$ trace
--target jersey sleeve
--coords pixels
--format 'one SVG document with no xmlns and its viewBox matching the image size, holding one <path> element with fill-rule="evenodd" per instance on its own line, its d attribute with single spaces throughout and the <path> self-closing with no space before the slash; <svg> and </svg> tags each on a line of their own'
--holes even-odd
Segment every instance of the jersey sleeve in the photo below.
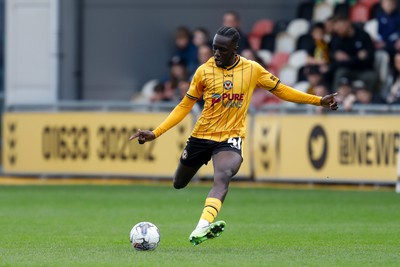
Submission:
<svg viewBox="0 0 400 267">
<path fill-rule="evenodd" d="M 283 100 L 300 104 L 310 104 L 318 106 L 321 106 L 321 99 L 322 97 L 304 93 L 293 88 L 289 86 L 279 83 L 275 89 L 271 91 L 272 93 L 278 97 Z"/>
<path fill-rule="evenodd" d="M 280 80 L 275 76 L 269 72 L 259 64 L 255 62 L 254 67 L 255 65 L 255 70 L 257 74 L 257 80 L 256 87 L 265 89 L 269 91 L 275 89 L 278 85 L 280 82 Z"/>
<path fill-rule="evenodd" d="M 188 91 L 187 92 L 186 96 L 191 99 L 196 100 L 197 100 L 202 96 L 204 87 L 204 82 L 203 78 L 204 68 L 200 67 L 196 70 L 196 71 L 193 77 Z"/>
<path fill-rule="evenodd" d="M 169 115 L 153 132 L 156 138 L 158 137 L 176 125 L 184 119 L 190 112 L 192 108 L 196 102 L 197 101 L 188 97 L 184 97 L 182 100 L 174 109 Z"/>
</svg>

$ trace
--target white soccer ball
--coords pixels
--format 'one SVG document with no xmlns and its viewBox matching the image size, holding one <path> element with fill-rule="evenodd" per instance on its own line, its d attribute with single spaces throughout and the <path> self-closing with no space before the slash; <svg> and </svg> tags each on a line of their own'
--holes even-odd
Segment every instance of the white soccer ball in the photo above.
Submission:
<svg viewBox="0 0 400 267">
<path fill-rule="evenodd" d="M 147 222 L 140 222 L 133 226 L 132 230 L 130 232 L 130 241 L 132 245 L 136 250 L 141 251 L 154 250 L 159 245 L 160 241 L 160 235 L 159 230 L 153 223 Z"/>
</svg>

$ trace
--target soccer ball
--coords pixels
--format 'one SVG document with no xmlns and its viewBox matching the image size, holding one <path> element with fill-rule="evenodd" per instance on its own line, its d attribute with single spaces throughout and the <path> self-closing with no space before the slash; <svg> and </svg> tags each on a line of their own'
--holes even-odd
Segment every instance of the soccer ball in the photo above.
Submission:
<svg viewBox="0 0 400 267">
<path fill-rule="evenodd" d="M 160 240 L 160 235 L 159 230 L 153 223 L 147 222 L 140 222 L 133 226 L 132 230 L 130 232 L 130 241 L 132 245 L 136 250 L 141 251 L 153 250 L 156 249 L 159 244 Z"/>
</svg>

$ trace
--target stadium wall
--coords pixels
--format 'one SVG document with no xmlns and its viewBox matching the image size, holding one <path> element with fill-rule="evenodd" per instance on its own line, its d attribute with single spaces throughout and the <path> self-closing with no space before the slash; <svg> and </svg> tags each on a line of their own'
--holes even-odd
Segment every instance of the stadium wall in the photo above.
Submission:
<svg viewBox="0 0 400 267">
<path fill-rule="evenodd" d="M 221 26 L 223 12 L 233 9 L 241 14 L 244 32 L 249 32 L 254 22 L 261 18 L 270 18 L 276 20 L 287 20 L 295 17 L 296 7 L 299 1 L 293 0 L 269 1 L 261 0 L 251 0 L 247 1 L 235 0 L 224 0 L 216 1 L 210 0 L 196 1 L 174 0 L 165 1 L 161 0 L 82 0 L 83 13 L 82 24 L 82 66 L 78 71 L 82 76 L 82 98 L 86 100 L 127 100 L 140 90 L 145 82 L 152 79 L 163 79 L 168 71 L 167 63 L 174 52 L 173 44 L 174 32 L 178 26 L 186 26 L 193 30 L 198 27 L 205 27 L 212 35 Z M 65 84 L 61 84 L 64 91 L 74 89 Z M 69 76 L 65 76 L 63 81 L 67 84 Z M 69 32 L 61 32 L 62 37 Z M 72 73 L 67 71 L 63 75 L 69 75 Z M 61 95 L 68 95 L 67 91 Z"/>
<path fill-rule="evenodd" d="M 153 129 L 166 117 L 167 113 L 123 113 L 82 112 L 35 113 L 5 113 L 3 120 L 3 169 L 6 174 L 47 175 L 80 175 L 170 178 L 174 172 L 187 139 L 193 127 L 195 117 L 191 115 L 156 141 L 141 146 L 134 142 L 128 142 L 128 137 L 138 129 Z M 272 181 L 297 181 L 339 183 L 372 183 L 395 184 L 397 180 L 397 171 L 400 142 L 400 117 L 385 115 L 346 116 L 302 115 L 278 115 L 257 113 L 249 116 L 247 136 L 244 147 L 244 161 L 238 177 L 249 179 Z M 212 163 L 199 171 L 199 177 L 212 177 Z"/>
</svg>

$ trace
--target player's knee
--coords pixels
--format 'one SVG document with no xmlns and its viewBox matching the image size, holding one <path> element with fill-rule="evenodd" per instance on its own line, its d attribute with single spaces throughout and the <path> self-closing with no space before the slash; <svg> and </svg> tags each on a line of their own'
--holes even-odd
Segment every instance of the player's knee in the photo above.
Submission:
<svg viewBox="0 0 400 267">
<path fill-rule="evenodd" d="M 222 171 L 223 174 L 223 177 L 230 178 L 231 178 L 235 175 L 237 174 L 238 170 L 239 169 L 233 168 L 228 168 Z"/>
</svg>

